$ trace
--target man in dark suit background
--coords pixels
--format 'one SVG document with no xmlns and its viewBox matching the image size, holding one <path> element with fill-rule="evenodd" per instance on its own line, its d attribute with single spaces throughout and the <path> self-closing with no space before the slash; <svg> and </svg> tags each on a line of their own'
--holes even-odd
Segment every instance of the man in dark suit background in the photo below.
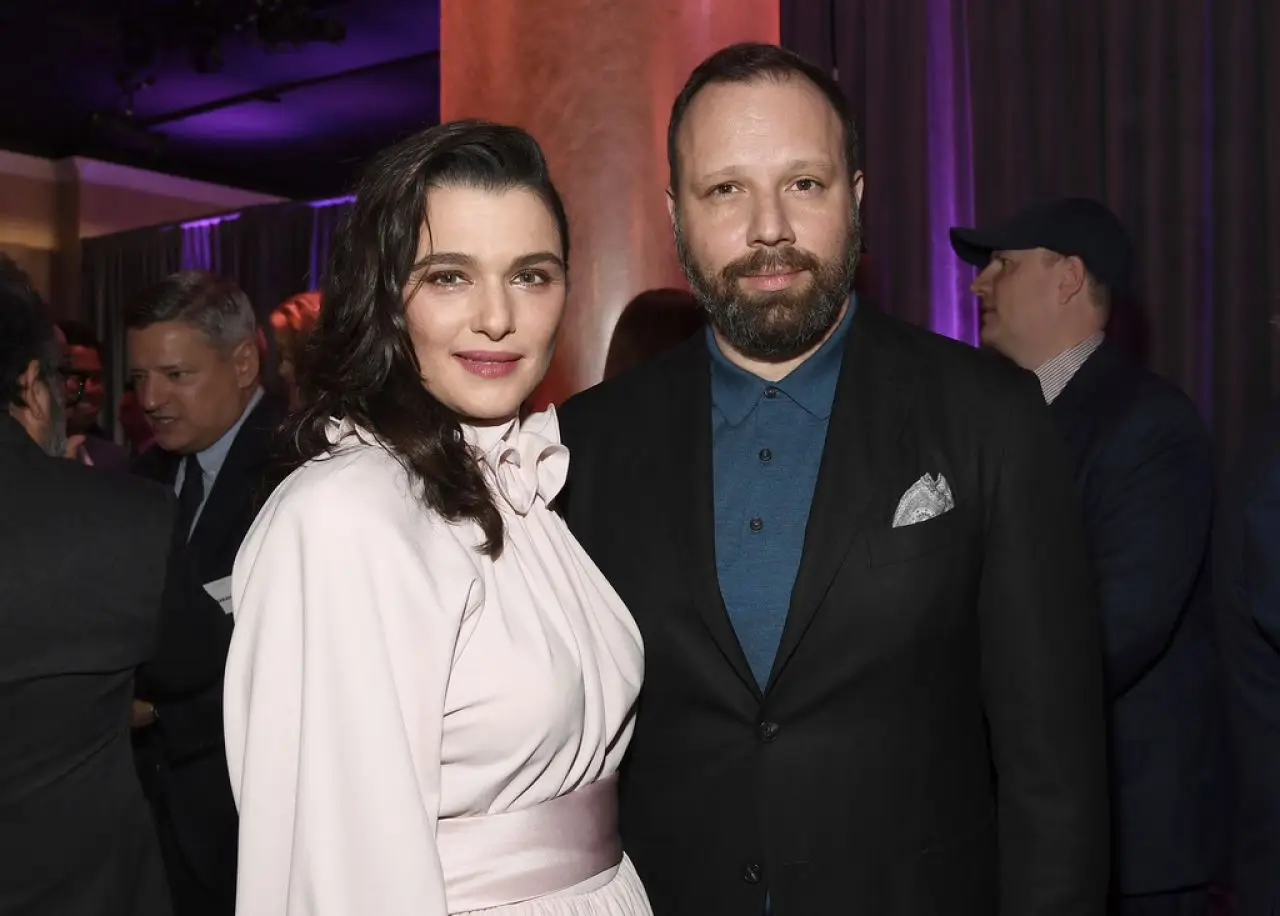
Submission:
<svg viewBox="0 0 1280 916">
<path fill-rule="evenodd" d="M 10 260 L 0 254 L 0 381 L 6 408 L 0 415 L 0 700 L 0 851 L 0 913 L 16 916 L 167 916 L 171 908 L 156 834 L 136 775 L 129 740 L 129 719 L 135 668 L 153 653 L 172 518 L 172 501 L 162 489 L 143 481 L 108 475 L 63 458 L 66 438 L 59 369 L 63 357 L 51 317 L 26 278 Z"/>
<path fill-rule="evenodd" d="M 115 443 L 99 424 L 105 396 L 104 369 L 101 344 L 90 327 L 78 321 L 61 321 L 58 326 L 65 342 L 66 352 L 62 373 L 66 383 L 67 424 L 69 436 L 77 436 L 76 458 L 82 463 L 115 471 L 128 471 L 131 458 L 127 450 Z"/>
<path fill-rule="evenodd" d="M 849 105 L 830 75 L 774 45 L 739 45 L 718 52 L 696 69 L 674 104 L 669 132 L 670 206 L 681 265 L 709 318 L 710 329 L 657 361 L 572 398 L 559 414 L 574 465 L 564 503 L 567 521 L 637 618 L 646 645 L 646 671 L 635 735 L 621 783 L 621 833 L 659 916 L 864 913 L 880 916 L 1098 916 L 1104 911 L 1108 852 L 1102 678 L 1093 587 L 1066 455 L 1031 376 L 988 355 L 891 319 L 851 294 L 860 245 L 859 203 L 863 183 Z"/>
<path fill-rule="evenodd" d="M 972 287 L 982 302 L 982 342 L 1035 374 L 1075 463 L 1094 570 L 1099 580 L 1110 719 L 1115 913 L 1201 915 L 1209 908 L 1208 884 L 1222 862 L 1224 796 L 1221 792 L 1221 717 L 1205 566 L 1211 526 L 1214 478 L 1210 437 L 1193 404 L 1179 389 L 1128 361 L 1104 336 L 1114 291 L 1124 288 L 1131 270 L 1132 246 L 1123 225 L 1103 204 L 1075 197 L 1034 205 L 993 230 L 952 229 L 952 243 L 961 258 L 982 268 Z"/>
<path fill-rule="evenodd" d="M 1224 674 L 1234 769 L 1235 812 L 1232 837 L 1232 884 L 1238 916 L 1271 916 L 1280 911 L 1280 405 L 1278 401 L 1262 420 L 1244 462 L 1232 479 L 1233 485 L 1220 517 L 1215 552 L 1215 583 L 1219 644 Z"/>
<path fill-rule="evenodd" d="M 247 296 L 231 281 L 200 271 L 186 271 L 170 276 L 138 297 L 126 315 L 129 374 L 141 405 L 156 433 L 156 445 L 140 458 L 136 470 L 171 487 L 178 497 L 178 519 L 174 533 L 175 548 L 163 608 L 157 657 L 141 670 L 135 714 L 140 762 L 155 812 L 178 916 L 215 916 L 233 913 L 238 827 L 223 748 L 222 678 L 232 627 L 229 580 L 235 556 L 263 495 L 273 433 L 280 415 L 261 387 L 255 318 Z"/>
</svg>

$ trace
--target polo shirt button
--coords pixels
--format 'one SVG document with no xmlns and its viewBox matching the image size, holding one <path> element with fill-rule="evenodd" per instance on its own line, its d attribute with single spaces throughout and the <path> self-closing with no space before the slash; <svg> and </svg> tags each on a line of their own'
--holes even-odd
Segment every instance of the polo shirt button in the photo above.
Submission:
<svg viewBox="0 0 1280 916">
<path fill-rule="evenodd" d="M 763 393 L 765 398 L 771 399 L 775 398 L 778 393 L 778 388 L 771 386 L 765 388 Z"/>
<path fill-rule="evenodd" d="M 758 532 L 762 530 L 764 526 L 762 518 L 752 518 L 749 523 L 750 530 L 754 532 Z"/>
<path fill-rule="evenodd" d="M 770 462 L 773 456 L 770 449 L 766 448 L 760 450 L 758 457 L 761 462 Z"/>
</svg>

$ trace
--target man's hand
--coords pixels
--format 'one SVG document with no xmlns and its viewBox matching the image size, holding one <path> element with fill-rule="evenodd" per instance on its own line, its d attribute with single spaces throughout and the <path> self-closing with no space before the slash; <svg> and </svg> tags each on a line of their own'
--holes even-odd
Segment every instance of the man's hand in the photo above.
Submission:
<svg viewBox="0 0 1280 916">
<path fill-rule="evenodd" d="M 64 453 L 64 457 L 68 459 L 76 460 L 86 438 L 85 434 L 76 434 L 68 437 Z"/>
<path fill-rule="evenodd" d="M 131 727 L 136 730 L 148 727 L 154 724 L 156 720 L 154 705 L 144 700 L 134 699 L 132 705 Z"/>
</svg>

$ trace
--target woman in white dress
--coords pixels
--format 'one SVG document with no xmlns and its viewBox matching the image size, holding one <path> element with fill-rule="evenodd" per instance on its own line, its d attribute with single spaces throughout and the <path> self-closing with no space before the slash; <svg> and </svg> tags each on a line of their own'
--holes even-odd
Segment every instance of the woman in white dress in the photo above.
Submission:
<svg viewBox="0 0 1280 916">
<path fill-rule="evenodd" d="M 298 466 L 267 502 L 240 550 L 232 577 L 235 627 L 225 678 L 226 747 L 240 817 L 238 916 L 438 916 L 473 911 L 554 916 L 637 916 L 651 912 L 643 888 L 620 846 L 616 827 L 615 772 L 629 741 L 643 664 L 639 633 L 617 596 L 548 505 L 564 484 L 568 461 L 553 409 L 522 418 L 520 408 L 548 369 L 565 301 L 569 241 L 564 211 L 536 142 L 519 128 L 462 121 L 428 129 L 382 154 L 362 179 L 351 215 L 336 238 L 321 315 L 300 367 L 303 407 L 288 439 Z"/>
</svg>

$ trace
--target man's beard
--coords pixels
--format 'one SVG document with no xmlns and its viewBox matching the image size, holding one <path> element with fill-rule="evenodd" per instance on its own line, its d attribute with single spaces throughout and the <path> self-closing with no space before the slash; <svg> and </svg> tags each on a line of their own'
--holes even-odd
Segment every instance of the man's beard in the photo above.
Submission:
<svg viewBox="0 0 1280 916">
<path fill-rule="evenodd" d="M 801 248 L 760 248 L 726 266 L 716 274 L 705 272 L 695 259 L 684 236 L 678 214 L 674 223 L 677 254 L 686 277 L 715 330 L 734 350 L 751 359 L 781 362 L 803 355 L 819 344 L 839 319 L 852 289 L 861 249 L 861 230 L 856 208 L 851 214 L 842 257 L 825 262 Z M 812 280 L 806 289 L 748 293 L 739 288 L 740 278 L 766 273 L 809 271 Z"/>
</svg>

